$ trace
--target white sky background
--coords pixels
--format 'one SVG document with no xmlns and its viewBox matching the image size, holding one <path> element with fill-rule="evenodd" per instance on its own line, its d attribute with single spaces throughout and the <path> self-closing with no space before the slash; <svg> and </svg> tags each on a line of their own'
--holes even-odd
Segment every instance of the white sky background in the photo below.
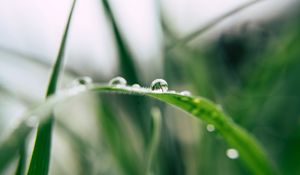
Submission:
<svg viewBox="0 0 300 175">
<path fill-rule="evenodd" d="M 157 3 L 161 3 L 163 12 L 171 22 L 172 28 L 179 36 L 183 36 L 202 26 L 211 20 L 236 7 L 248 1 L 246 0 L 133 0 L 110 0 L 119 23 L 126 34 L 126 39 L 130 44 L 143 79 L 149 82 L 153 79 L 162 75 L 162 69 L 160 48 L 162 47 L 161 40 L 162 35 L 159 25 Z M 30 55 L 34 55 L 47 60 L 53 62 L 57 53 L 59 45 L 71 4 L 71 0 L 0 0 L 0 47 L 10 48 Z M 87 75 L 100 75 L 108 79 L 117 75 L 117 66 L 118 62 L 117 55 L 115 51 L 115 44 L 112 38 L 112 32 L 109 26 L 102 10 L 100 0 L 78 0 L 74 16 L 71 27 L 67 49 L 67 65 Z M 0 55 L 0 82 L 19 83 L 10 86 L 18 86 L 21 91 L 23 83 L 29 80 L 19 80 L 24 75 L 31 74 L 32 78 L 28 81 L 33 81 L 32 94 L 27 94 L 31 92 L 26 90 L 27 95 L 31 95 L 42 98 L 47 84 L 47 73 L 35 72 L 29 73 L 33 69 L 25 64 L 14 63 L 15 66 L 11 66 L 11 61 L 4 61 L 10 58 L 5 55 Z M 249 9 L 229 19 L 230 23 L 234 23 L 238 20 L 243 20 L 246 18 L 254 20 L 267 17 L 279 11 L 284 11 L 291 2 L 297 2 L 297 0 L 264 0 L 266 2 L 260 3 Z M 8 69 L 12 69 L 9 71 L 3 71 Z"/>
</svg>

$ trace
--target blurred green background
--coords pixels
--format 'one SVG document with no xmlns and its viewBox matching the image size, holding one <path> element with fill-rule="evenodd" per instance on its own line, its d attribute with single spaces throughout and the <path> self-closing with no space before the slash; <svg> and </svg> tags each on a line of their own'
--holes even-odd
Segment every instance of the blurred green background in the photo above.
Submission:
<svg viewBox="0 0 300 175">
<path fill-rule="evenodd" d="M 69 88 L 75 78 L 88 75 L 95 82 L 107 82 L 115 76 L 123 76 L 129 84 L 138 83 L 142 86 L 149 87 L 152 80 L 162 78 L 168 82 L 170 90 L 189 90 L 194 95 L 206 97 L 219 104 L 234 121 L 254 135 L 264 147 L 272 162 L 280 174 L 291 175 L 299 174 L 300 148 L 300 43 L 299 4 L 298 0 L 278 1 L 267 0 L 258 2 L 224 19 L 193 38 L 191 42 L 182 44 L 182 38 L 206 26 L 219 17 L 249 1 L 241 1 L 227 0 L 223 2 L 187 0 L 141 1 L 136 0 L 86 1 L 79 0 L 75 9 L 68 42 L 64 76 L 62 80 L 61 89 Z M 73 98 L 57 106 L 55 110 L 56 121 L 54 129 L 50 169 L 50 174 L 110 174 L 143 175 L 148 164 L 146 159 L 151 141 L 153 126 L 152 115 L 161 115 L 161 123 L 158 146 L 154 154 L 150 168 L 151 174 L 164 175 L 219 175 L 251 174 L 238 159 L 230 159 L 226 154 L 229 148 L 217 132 L 209 132 L 208 125 L 191 117 L 175 108 L 148 98 L 116 94 L 102 94 L 88 93 Z M 17 124 L 21 115 L 43 101 L 50 70 L 56 55 L 69 9 L 71 1 L 39 1 L 35 0 L 17 1 L 1 0 L 0 12 L 0 141 Z M 12 163 L 1 173 L 13 175 L 16 170 L 18 159 L 17 154 Z M 30 161 L 35 135 L 34 131 L 28 139 L 27 156 Z"/>
</svg>

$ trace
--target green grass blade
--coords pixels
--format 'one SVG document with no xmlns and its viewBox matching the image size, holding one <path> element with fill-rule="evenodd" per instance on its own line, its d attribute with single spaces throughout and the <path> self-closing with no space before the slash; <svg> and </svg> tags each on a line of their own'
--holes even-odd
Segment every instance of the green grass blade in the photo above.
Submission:
<svg viewBox="0 0 300 175">
<path fill-rule="evenodd" d="M 276 174 L 273 169 L 265 153 L 262 148 L 254 137 L 242 128 L 236 124 L 228 117 L 214 104 L 210 101 L 206 99 L 198 97 L 187 96 L 183 96 L 179 94 L 169 93 L 154 93 L 148 90 L 142 88 L 138 90 L 128 87 L 122 88 L 99 86 L 95 86 L 90 90 L 101 91 L 118 92 L 122 93 L 137 94 L 149 96 L 165 102 L 169 104 L 173 105 L 206 122 L 214 125 L 217 130 L 223 137 L 227 142 L 229 146 L 238 150 L 241 159 L 250 171 L 255 174 Z"/>
<path fill-rule="evenodd" d="M 129 83 L 139 83 L 139 80 L 134 63 L 133 58 L 122 36 L 118 26 L 116 22 L 115 16 L 114 16 L 109 3 L 108 0 L 102 0 L 104 9 L 107 16 L 111 22 L 112 23 L 112 27 L 116 42 L 120 60 L 120 67 L 122 75 L 122 76 L 126 78 Z"/>
<path fill-rule="evenodd" d="M 151 110 L 152 116 L 152 136 L 151 141 L 149 147 L 147 158 L 147 162 L 146 173 L 148 175 L 153 174 L 151 171 L 151 170 L 155 156 L 157 148 L 159 143 L 161 130 L 161 112 L 159 108 L 154 108 Z"/>
<path fill-rule="evenodd" d="M 99 92 L 105 92 L 126 94 L 133 95 L 143 95 L 154 98 L 167 103 L 176 107 L 190 114 L 195 117 L 215 126 L 216 131 L 220 133 L 228 144 L 228 146 L 235 149 L 239 151 L 240 158 L 243 162 L 248 170 L 254 174 L 262 174 L 266 175 L 271 174 L 276 174 L 276 173 L 267 157 L 267 156 L 263 149 L 255 138 L 249 133 L 239 126 L 233 122 L 231 118 L 227 117 L 223 111 L 216 105 L 210 101 L 206 99 L 201 97 L 189 96 L 185 96 L 178 93 L 171 93 L 167 92 L 163 93 L 157 93 L 145 88 L 133 88 L 125 86 L 123 87 L 114 87 L 103 85 L 96 84 L 92 85 L 89 85 L 87 89 L 80 92 L 88 91 Z M 73 88 L 72 90 L 64 91 L 63 95 L 51 97 L 48 101 L 30 113 L 39 116 L 45 111 L 51 111 L 55 105 L 57 103 L 72 96 L 76 95 Z"/>
<path fill-rule="evenodd" d="M 225 19 L 255 4 L 259 2 L 261 2 L 264 0 L 255 0 L 248 2 L 226 13 L 219 17 L 218 17 L 207 24 L 203 27 L 180 39 L 176 42 L 172 43 L 173 44 L 167 47 L 167 51 L 170 51 L 177 47 L 179 47 L 185 45 L 200 35 L 204 33 L 215 26 L 221 22 Z"/>
<path fill-rule="evenodd" d="M 48 173 L 50 158 L 51 145 L 52 129 L 54 120 L 54 116 L 52 114 L 49 119 L 44 123 L 40 125 L 39 125 L 36 138 L 35 145 L 33 152 L 31 161 L 28 173 L 30 175 L 37 175 L 35 174 L 43 175 L 47 175 Z M 60 46 L 60 48 L 53 68 L 48 87 L 46 94 L 46 98 L 47 97 L 55 93 L 57 89 L 60 76 L 62 72 L 63 65 L 64 59 L 65 48 L 68 34 L 73 12 L 76 2 L 76 0 L 74 0 L 71 8 L 70 11 L 68 19 L 62 39 Z"/>
<path fill-rule="evenodd" d="M 26 139 L 22 144 L 20 150 L 20 156 L 17 169 L 15 174 L 18 175 L 23 175 L 25 174 L 27 159 L 27 152 Z"/>
<path fill-rule="evenodd" d="M 46 95 L 47 97 L 50 95 L 54 94 L 58 86 L 57 83 L 58 85 L 59 78 L 61 74 L 63 66 L 64 58 L 66 43 L 68 35 L 73 12 L 76 2 L 76 0 L 74 0 L 71 8 L 70 11 L 67 23 L 65 29 L 60 46 L 57 58 L 51 73 L 50 79 Z"/>
</svg>

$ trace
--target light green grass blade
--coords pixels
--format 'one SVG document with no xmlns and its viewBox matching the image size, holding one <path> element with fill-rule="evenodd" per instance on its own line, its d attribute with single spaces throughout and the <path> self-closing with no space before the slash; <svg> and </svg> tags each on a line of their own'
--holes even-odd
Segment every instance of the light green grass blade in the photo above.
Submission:
<svg viewBox="0 0 300 175">
<path fill-rule="evenodd" d="M 52 129 L 54 120 L 54 116 L 50 114 L 50 118 L 43 124 L 39 125 L 38 129 L 34 148 L 30 165 L 28 172 L 29 175 L 47 175 L 48 173 L 50 159 L 51 145 Z M 77 0 L 74 0 L 70 11 L 67 23 L 65 29 L 56 61 L 53 68 L 48 87 L 46 94 L 46 98 L 47 97 L 55 93 L 57 89 L 60 76 L 62 72 L 63 65 L 64 59 L 65 48 L 68 34 L 73 12 Z"/>
<path fill-rule="evenodd" d="M 183 46 L 190 42 L 191 41 L 215 26 L 227 18 L 253 5 L 259 2 L 261 2 L 264 0 L 252 0 L 254 1 L 250 1 L 230 11 L 215 19 L 211 21 L 207 24 L 199 29 L 186 36 L 181 39 L 177 39 L 179 40 L 174 42 L 169 46 L 167 47 L 167 51 L 170 51 L 177 47 Z"/>
<path fill-rule="evenodd" d="M 152 135 L 150 144 L 148 148 L 147 159 L 146 175 L 151 175 L 152 173 L 151 169 L 153 164 L 154 164 L 155 155 L 158 147 L 160 138 L 162 121 L 161 117 L 161 112 L 159 108 L 158 107 L 156 108 L 152 108 L 151 112 L 152 114 Z"/>
<path fill-rule="evenodd" d="M 265 175 L 272 174 L 276 174 L 262 147 L 260 146 L 258 142 L 252 135 L 236 124 L 215 104 L 205 98 L 193 96 L 186 96 L 176 93 L 171 93 L 167 92 L 163 93 L 157 93 L 145 88 L 133 88 L 125 86 L 123 87 L 115 87 L 93 84 L 95 85 L 90 85 L 84 90 L 80 89 L 80 92 L 75 89 L 67 90 L 60 95 L 52 97 L 45 103 L 40 106 L 33 111 L 31 111 L 31 115 L 33 114 L 37 116 L 44 116 L 45 111 L 51 111 L 56 103 L 82 92 L 88 91 L 99 92 L 119 93 L 133 95 L 143 95 L 154 98 L 176 107 L 190 114 L 195 117 L 215 126 L 216 130 L 224 139 L 228 144 L 229 147 L 236 149 L 239 153 L 241 159 L 248 170 L 254 174 L 260 174 Z M 42 121 L 50 119 L 46 116 L 46 119 L 40 118 Z"/>
</svg>

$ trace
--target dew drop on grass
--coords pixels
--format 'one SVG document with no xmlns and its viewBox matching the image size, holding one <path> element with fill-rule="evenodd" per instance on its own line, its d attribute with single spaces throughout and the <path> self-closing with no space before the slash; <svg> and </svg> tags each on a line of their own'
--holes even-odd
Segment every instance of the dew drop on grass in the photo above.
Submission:
<svg viewBox="0 0 300 175">
<path fill-rule="evenodd" d="M 167 92 L 168 90 L 168 85 L 166 81 L 162 79 L 154 79 L 156 80 L 152 81 L 151 86 L 151 90 L 161 92 Z"/>
<path fill-rule="evenodd" d="M 239 156 L 239 152 L 235 149 L 231 148 L 227 150 L 226 153 L 227 157 L 231 159 L 237 159 Z"/>
<path fill-rule="evenodd" d="M 83 85 L 87 85 L 92 84 L 93 81 L 92 78 L 91 78 L 87 76 L 83 76 L 85 77 L 80 77 L 74 80 L 72 84 L 73 84 L 73 87 Z"/>
<path fill-rule="evenodd" d="M 138 84 L 133 84 L 132 87 L 135 88 L 139 88 L 142 87 Z"/>
<path fill-rule="evenodd" d="M 206 128 L 208 132 L 212 132 L 215 131 L 215 126 L 211 124 L 208 124 L 206 127 Z"/>
<path fill-rule="evenodd" d="M 186 90 L 185 90 L 181 92 L 180 93 L 180 94 L 186 96 L 190 96 L 191 94 L 191 92 Z"/>
<path fill-rule="evenodd" d="M 119 77 L 116 77 L 110 80 L 109 83 L 110 86 L 126 86 L 127 82 L 123 77 L 117 76 Z"/>
<path fill-rule="evenodd" d="M 83 85 L 87 85 L 92 83 L 93 81 L 91 77 L 90 77 L 84 76 L 86 77 L 82 77 L 78 79 L 78 83 Z"/>
</svg>

